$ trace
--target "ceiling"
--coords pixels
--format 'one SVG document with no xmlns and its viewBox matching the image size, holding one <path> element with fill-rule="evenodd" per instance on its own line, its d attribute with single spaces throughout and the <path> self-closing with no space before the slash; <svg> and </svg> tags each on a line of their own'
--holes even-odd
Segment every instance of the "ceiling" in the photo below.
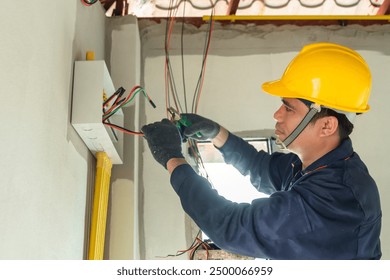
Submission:
<svg viewBox="0 0 390 280">
<path fill-rule="evenodd" d="M 176 17 L 202 17 L 206 15 L 210 15 L 213 9 L 215 15 L 223 16 L 228 15 L 235 15 L 239 16 L 252 15 L 262 16 L 279 15 L 353 15 L 369 16 L 386 15 L 390 14 L 390 0 L 99 0 L 104 7 L 108 16 L 122 16 L 130 14 L 142 18 L 167 18 L 174 10 Z"/>
</svg>

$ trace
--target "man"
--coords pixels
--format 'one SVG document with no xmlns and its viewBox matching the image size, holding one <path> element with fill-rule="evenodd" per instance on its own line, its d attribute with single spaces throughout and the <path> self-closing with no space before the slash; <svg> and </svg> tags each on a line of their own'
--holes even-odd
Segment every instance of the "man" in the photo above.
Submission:
<svg viewBox="0 0 390 280">
<path fill-rule="evenodd" d="M 361 56 L 351 49 L 331 43 L 316 43 L 304 47 L 288 66 L 280 80 L 264 83 L 263 91 L 282 98 L 282 106 L 273 114 L 276 121 L 275 131 L 280 145 L 288 149 L 291 153 L 274 153 L 270 155 L 262 151 L 258 152 L 250 145 L 213 121 L 194 114 L 182 114 L 193 124 L 184 130 L 184 135 L 197 139 L 209 139 L 222 153 L 226 162 L 233 165 L 244 175 L 249 175 L 252 183 L 258 190 L 271 194 L 268 198 L 255 199 L 251 204 L 238 204 L 227 200 L 217 194 L 206 180 L 195 173 L 185 160 L 181 152 L 181 137 L 175 126 L 167 119 L 142 127 L 154 158 L 167 169 L 171 176 L 171 184 L 181 200 L 183 208 L 206 234 L 221 248 L 239 254 L 261 258 L 280 259 L 381 259 L 380 239 L 381 219 L 381 210 L 378 190 L 365 165 L 353 150 L 349 135 L 353 129 L 352 121 L 355 115 L 369 111 L 368 101 L 371 85 L 371 76 L 368 66 Z"/>
</svg>

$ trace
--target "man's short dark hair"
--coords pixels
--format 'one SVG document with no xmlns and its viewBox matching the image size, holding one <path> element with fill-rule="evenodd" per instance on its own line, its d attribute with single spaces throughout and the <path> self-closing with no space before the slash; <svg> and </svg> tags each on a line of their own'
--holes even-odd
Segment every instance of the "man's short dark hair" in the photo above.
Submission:
<svg viewBox="0 0 390 280">
<path fill-rule="evenodd" d="M 354 126 L 348 119 L 345 114 L 338 113 L 335 111 L 331 109 L 322 107 L 320 112 L 315 115 L 311 121 L 313 123 L 314 123 L 319 119 L 328 116 L 332 116 L 337 118 L 338 122 L 338 130 L 340 138 L 341 141 L 349 137 L 353 130 Z"/>
</svg>

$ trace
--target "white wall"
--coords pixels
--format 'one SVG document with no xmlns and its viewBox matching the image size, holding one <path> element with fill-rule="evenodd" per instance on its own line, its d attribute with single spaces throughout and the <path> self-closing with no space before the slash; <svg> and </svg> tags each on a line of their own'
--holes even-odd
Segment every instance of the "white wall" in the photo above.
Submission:
<svg viewBox="0 0 390 280">
<path fill-rule="evenodd" d="M 123 135 L 124 139 L 124 153 L 123 164 L 114 166 L 112 174 L 110 223 L 109 227 L 108 256 L 109 259 L 139 259 L 139 241 L 138 215 L 143 211 L 138 205 L 138 176 L 134 176 L 138 169 L 139 137 L 130 135 Z M 114 17 L 107 20 L 106 31 L 107 29 L 106 44 L 108 52 L 108 62 L 110 66 L 110 71 L 114 84 L 116 88 L 122 86 L 129 92 L 133 87 L 140 84 L 141 65 L 140 64 L 140 41 L 137 21 L 135 17 L 129 16 L 125 17 Z M 138 118 L 139 114 L 136 108 L 140 105 L 139 98 L 144 98 L 141 96 L 137 96 L 134 101 L 127 106 L 124 111 L 125 127 L 132 130 L 139 130 L 138 123 Z"/>
<path fill-rule="evenodd" d="M 73 65 L 74 60 L 84 59 L 86 50 L 95 50 L 96 59 L 104 59 L 104 28 L 105 16 L 101 5 L 86 7 L 77 0 L 60 1 L 43 0 L 39 1 L 23 1 L 23 4 L 17 4 L 13 1 L 2 1 L 1 31 L 0 58 L 0 89 L 3 105 L 0 114 L 1 120 L 0 203 L 0 259 L 85 259 L 85 225 L 87 213 L 86 205 L 88 198 L 88 191 L 94 178 L 95 160 L 70 124 Z"/>
<path fill-rule="evenodd" d="M 261 82 L 279 78 L 288 63 L 304 45 L 314 42 L 327 41 L 343 44 L 359 51 L 366 59 L 372 70 L 374 84 L 370 102 L 372 110 L 358 119 L 352 136 L 355 148 L 366 163 L 379 188 L 382 200 L 383 218 L 382 243 L 383 259 L 390 259 L 390 226 L 387 222 L 390 215 L 390 190 L 388 186 L 390 181 L 386 158 L 390 155 L 390 148 L 387 143 L 390 133 L 385 122 L 390 116 L 385 104 L 390 102 L 388 91 L 390 84 L 388 76 L 390 65 L 390 31 L 388 26 L 376 26 L 364 27 L 351 25 L 346 27 L 304 27 L 284 26 L 280 27 L 266 26 L 259 27 L 251 26 L 247 27 L 239 26 L 217 27 L 213 35 L 207 66 L 203 92 L 200 103 L 199 113 L 216 121 L 233 131 L 254 130 L 274 127 L 273 113 L 280 104 L 280 99 L 261 93 Z M 144 198 L 144 207 L 145 259 L 154 259 L 186 248 L 187 244 L 185 238 L 185 217 L 177 197 L 169 183 L 169 177 L 166 171 L 154 161 L 144 142 L 143 164 Z M 142 25 L 141 33 L 144 68 L 143 74 L 145 86 L 160 108 L 156 110 L 145 109 L 145 123 L 153 122 L 165 117 L 164 76 L 164 45 L 165 24 L 157 25 L 148 23 Z M 199 73 L 205 33 L 187 25 L 188 29 L 184 38 L 187 92 L 192 92 Z M 172 62 L 179 93 L 182 93 L 179 29 L 174 32 L 171 43 L 172 49 Z"/>
</svg>

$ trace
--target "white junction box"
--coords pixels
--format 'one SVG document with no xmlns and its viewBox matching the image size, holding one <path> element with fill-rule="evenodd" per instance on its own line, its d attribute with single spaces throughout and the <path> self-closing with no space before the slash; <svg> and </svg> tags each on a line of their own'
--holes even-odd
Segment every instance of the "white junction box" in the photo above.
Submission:
<svg viewBox="0 0 390 280">
<path fill-rule="evenodd" d="M 106 152 L 113 164 L 122 164 L 123 152 L 123 134 L 102 123 L 102 117 L 103 111 L 102 106 L 104 92 L 108 98 L 116 91 L 106 65 L 104 61 L 100 60 L 92 60 L 88 61 L 76 61 L 74 69 L 73 97 L 72 108 L 72 116 L 71 121 L 72 125 L 78 133 L 92 153 L 96 156 L 96 152 L 102 151 Z M 122 110 L 118 110 L 109 120 L 114 124 L 123 127 L 124 119 Z"/>
</svg>

